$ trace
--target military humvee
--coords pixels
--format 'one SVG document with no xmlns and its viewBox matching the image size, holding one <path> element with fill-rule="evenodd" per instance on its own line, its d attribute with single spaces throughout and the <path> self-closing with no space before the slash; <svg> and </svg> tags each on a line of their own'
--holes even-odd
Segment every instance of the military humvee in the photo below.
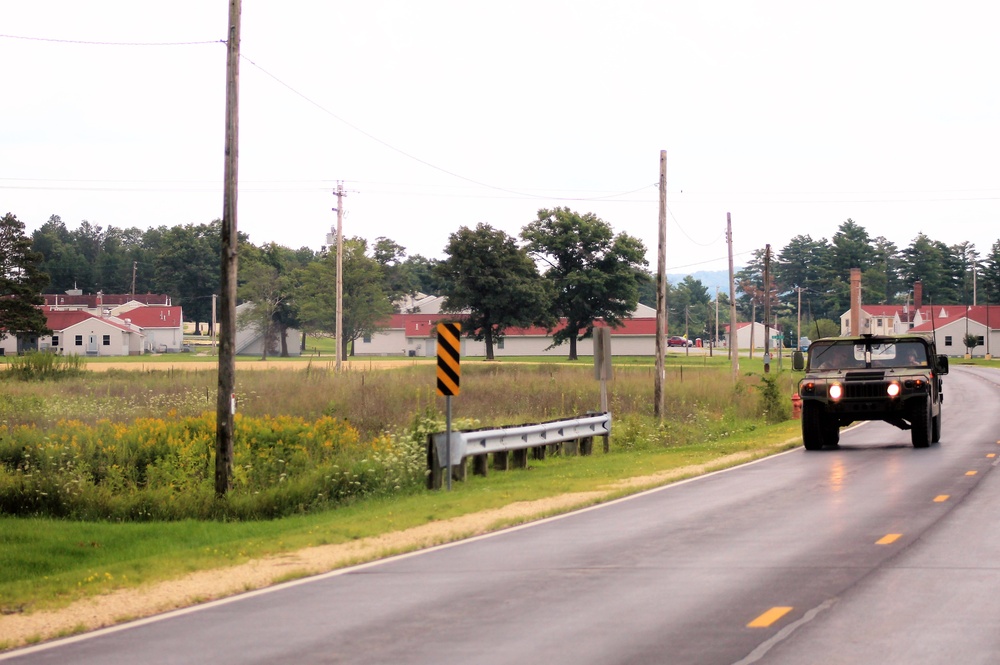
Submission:
<svg viewBox="0 0 1000 665">
<path fill-rule="evenodd" d="M 823 338 L 811 342 L 805 367 L 806 375 L 799 383 L 798 393 L 802 400 L 802 432 L 805 449 L 812 450 L 836 446 L 839 441 L 839 428 L 860 420 L 881 420 L 910 431 L 912 446 L 922 449 L 941 440 L 942 376 L 948 373 L 948 357 L 936 354 L 933 340 L 920 334 L 902 335 Z M 803 369 L 800 355 L 796 360 L 796 369 Z"/>
</svg>

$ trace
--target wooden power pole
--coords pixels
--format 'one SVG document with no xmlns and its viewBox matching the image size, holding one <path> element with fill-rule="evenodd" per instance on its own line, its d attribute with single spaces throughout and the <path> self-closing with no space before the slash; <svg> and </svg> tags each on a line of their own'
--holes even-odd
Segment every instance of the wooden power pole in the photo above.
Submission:
<svg viewBox="0 0 1000 665">
<path fill-rule="evenodd" d="M 342 183 L 338 182 L 336 193 L 337 199 L 337 228 L 336 243 L 337 247 L 336 264 L 336 316 L 335 331 L 336 341 L 335 370 L 339 373 L 342 369 L 342 362 L 344 353 L 343 334 L 343 232 L 342 228 L 343 214 L 342 199 L 344 195 Z"/>
<path fill-rule="evenodd" d="M 734 383 L 738 380 L 739 366 L 739 353 L 736 308 L 735 291 L 735 281 L 733 257 L 733 244 L 731 220 L 731 214 L 727 212 L 727 238 L 728 250 L 730 306 L 730 347 L 732 371 L 732 379 Z"/>
<path fill-rule="evenodd" d="M 654 410 L 656 418 L 663 419 L 665 407 L 664 385 L 665 377 L 665 356 L 667 321 L 665 252 L 666 248 L 666 150 L 660 150 L 659 211 L 658 257 L 656 308 L 656 333 L 655 346 L 656 352 L 654 390 Z"/>
<path fill-rule="evenodd" d="M 224 497 L 231 486 L 233 454 L 235 397 L 235 351 L 237 268 L 237 232 L 238 98 L 241 0 L 230 0 L 226 78 L 224 195 L 221 240 L 220 323 L 218 370 L 217 419 L 215 479 L 215 490 L 218 497 Z"/>
<path fill-rule="evenodd" d="M 770 317 L 771 311 L 770 306 L 771 302 L 770 295 L 770 259 L 771 249 L 770 244 L 766 244 L 764 263 L 764 272 L 763 276 L 764 284 L 764 296 L 765 300 L 764 305 L 765 312 L 764 317 L 765 334 L 764 347 L 764 373 L 770 373 Z"/>
</svg>

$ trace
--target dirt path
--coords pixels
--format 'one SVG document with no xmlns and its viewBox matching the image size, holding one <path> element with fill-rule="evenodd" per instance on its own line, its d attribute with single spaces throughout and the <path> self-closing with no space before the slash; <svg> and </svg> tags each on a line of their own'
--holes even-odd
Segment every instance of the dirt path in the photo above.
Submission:
<svg viewBox="0 0 1000 665">
<path fill-rule="evenodd" d="M 661 485 L 671 481 L 748 461 L 755 456 L 745 452 L 718 459 L 709 464 L 685 467 L 653 475 L 628 479 L 598 491 L 562 495 L 536 501 L 515 503 L 502 508 L 431 523 L 406 530 L 342 544 L 319 546 L 226 568 L 197 572 L 177 579 L 135 588 L 124 589 L 79 601 L 59 610 L 0 616 L 0 643 L 10 648 L 65 635 L 92 630 L 272 585 L 280 581 L 317 574 L 403 552 L 412 551 L 485 533 L 516 523 L 521 523 L 591 505 L 622 490 L 637 491 Z"/>
<path fill-rule="evenodd" d="M 97 372 L 112 370 L 139 371 L 143 372 L 160 370 L 203 371 L 217 371 L 217 361 L 192 361 L 162 362 L 96 362 L 86 363 L 86 369 Z M 303 370 L 311 363 L 313 367 L 335 369 L 335 361 L 329 357 L 320 357 L 289 360 L 238 360 L 235 364 L 236 370 L 263 370 L 272 369 Z M 346 371 L 366 371 L 396 368 L 428 363 L 425 359 L 422 363 L 407 359 L 381 360 L 376 361 L 362 360 L 342 361 L 342 368 Z"/>
</svg>

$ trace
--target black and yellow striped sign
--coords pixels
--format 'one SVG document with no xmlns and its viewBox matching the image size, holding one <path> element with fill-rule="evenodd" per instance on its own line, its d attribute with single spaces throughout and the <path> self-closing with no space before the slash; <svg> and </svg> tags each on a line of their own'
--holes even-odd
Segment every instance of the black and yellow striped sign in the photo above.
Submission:
<svg viewBox="0 0 1000 665">
<path fill-rule="evenodd" d="M 458 395 L 460 391 L 460 345 L 461 323 L 438 323 L 437 328 L 437 394 L 444 396 Z"/>
</svg>

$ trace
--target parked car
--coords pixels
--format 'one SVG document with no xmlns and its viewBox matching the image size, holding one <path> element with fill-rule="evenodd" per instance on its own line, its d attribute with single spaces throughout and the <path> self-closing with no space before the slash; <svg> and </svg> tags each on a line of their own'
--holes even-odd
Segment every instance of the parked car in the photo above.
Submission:
<svg viewBox="0 0 1000 665">
<path fill-rule="evenodd" d="M 685 338 L 681 336 L 670 336 L 667 341 L 669 347 L 679 346 L 682 347 L 687 347 L 692 345 L 692 341 Z"/>
</svg>

